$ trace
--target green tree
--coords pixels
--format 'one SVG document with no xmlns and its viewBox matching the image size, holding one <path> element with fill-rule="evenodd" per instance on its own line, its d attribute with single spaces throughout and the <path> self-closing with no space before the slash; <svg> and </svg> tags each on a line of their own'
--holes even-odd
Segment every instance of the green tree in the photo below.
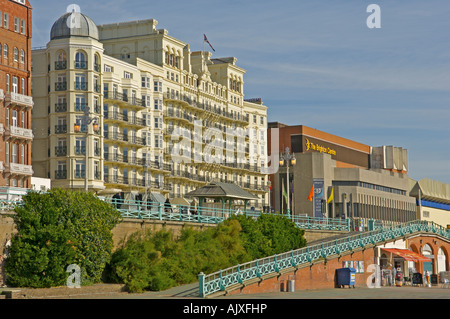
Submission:
<svg viewBox="0 0 450 319">
<path fill-rule="evenodd" d="M 53 189 L 46 193 L 31 192 L 23 197 L 23 203 L 15 208 L 14 220 L 16 225 L 17 233 L 12 239 L 8 257 L 5 262 L 5 274 L 9 285 L 19 287 L 33 287 L 38 288 L 65 285 L 67 278 L 70 274 L 66 270 L 68 265 L 77 264 L 81 269 L 81 281 L 83 285 L 100 282 L 103 270 L 110 257 L 113 246 L 112 230 L 120 220 L 120 213 L 110 205 L 90 193 L 58 189 Z"/>
</svg>

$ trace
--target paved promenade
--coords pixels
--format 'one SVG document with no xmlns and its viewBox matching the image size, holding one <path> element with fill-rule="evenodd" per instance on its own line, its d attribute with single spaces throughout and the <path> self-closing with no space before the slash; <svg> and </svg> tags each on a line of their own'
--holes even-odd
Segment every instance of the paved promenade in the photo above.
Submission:
<svg viewBox="0 0 450 319">
<path fill-rule="evenodd" d="M 407 286 L 399 287 L 393 287 L 369 288 L 365 287 L 351 288 L 337 288 L 310 290 L 300 290 L 293 292 L 262 293 L 249 295 L 232 295 L 219 297 L 206 300 L 232 300 L 243 299 L 247 300 L 256 299 L 344 299 L 450 299 L 450 288 L 444 288 L 441 285 L 428 288 Z M 106 285 L 102 284 L 86 287 L 70 289 L 65 287 L 42 289 L 11 289 L 5 288 L 2 290 L 8 290 L 17 291 L 16 295 L 12 299 L 129 299 L 166 299 L 203 300 L 198 295 L 198 283 L 195 283 L 157 292 L 147 292 L 139 294 L 130 294 L 122 291 L 123 285 Z"/>
<path fill-rule="evenodd" d="M 420 287 L 402 286 L 404 287 L 358 288 L 338 288 L 310 290 L 301 290 L 293 292 L 264 293 L 248 295 L 237 295 L 223 296 L 211 300 L 236 299 L 450 299 L 450 289 L 439 286 L 434 286 L 430 288 Z M 101 298 L 138 299 L 202 299 L 198 297 L 198 288 L 196 283 L 190 285 L 182 286 L 159 292 L 148 292 L 140 294 L 114 294 L 110 296 L 98 296 Z"/>
</svg>

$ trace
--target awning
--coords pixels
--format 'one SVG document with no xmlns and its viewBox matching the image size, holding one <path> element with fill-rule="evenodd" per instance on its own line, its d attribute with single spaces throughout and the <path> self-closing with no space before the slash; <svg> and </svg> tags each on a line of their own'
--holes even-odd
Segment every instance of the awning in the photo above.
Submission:
<svg viewBox="0 0 450 319">
<path fill-rule="evenodd" d="M 403 258 L 408 261 L 419 262 L 429 262 L 432 260 L 431 259 L 407 249 L 396 249 L 392 248 L 388 249 L 386 248 L 382 248 L 382 250 L 392 253 L 398 256 Z"/>
</svg>

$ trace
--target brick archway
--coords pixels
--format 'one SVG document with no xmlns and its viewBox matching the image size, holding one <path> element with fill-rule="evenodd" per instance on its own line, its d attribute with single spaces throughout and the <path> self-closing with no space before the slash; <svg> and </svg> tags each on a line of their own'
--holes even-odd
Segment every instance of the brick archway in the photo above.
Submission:
<svg viewBox="0 0 450 319">
<path fill-rule="evenodd" d="M 423 255 L 423 249 L 427 244 L 431 249 L 433 257 L 432 262 L 432 273 L 437 275 L 437 255 L 440 248 L 443 250 L 446 257 L 446 264 L 447 262 L 446 268 L 449 269 L 449 243 L 445 241 L 440 238 L 432 236 L 421 236 L 417 237 L 411 238 L 408 241 L 408 245 L 412 251 L 417 252 Z M 416 269 L 418 272 L 423 273 L 423 263 L 416 263 Z"/>
<path fill-rule="evenodd" d="M 421 254 L 420 248 L 414 243 L 410 243 L 409 248 L 412 251 L 416 253 Z M 414 266 L 417 272 L 422 273 L 423 271 L 422 263 L 418 262 L 414 262 Z"/>
<path fill-rule="evenodd" d="M 444 271 L 450 271 L 450 267 L 449 252 L 448 245 L 442 245 L 438 248 L 437 252 L 437 256 L 436 257 L 439 264 L 439 252 L 442 251 L 444 256 L 445 256 L 445 266 Z M 437 267 L 439 266 L 438 264 Z"/>
</svg>

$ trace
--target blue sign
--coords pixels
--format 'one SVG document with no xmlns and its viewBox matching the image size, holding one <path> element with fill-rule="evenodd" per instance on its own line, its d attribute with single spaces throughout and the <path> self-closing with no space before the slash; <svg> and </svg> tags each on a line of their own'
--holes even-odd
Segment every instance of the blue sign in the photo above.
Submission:
<svg viewBox="0 0 450 319">
<path fill-rule="evenodd" d="M 324 180 L 322 179 L 315 179 L 313 180 L 314 188 L 314 217 L 320 217 L 320 218 L 324 217 L 323 214 L 322 200 L 324 199 Z"/>
</svg>

